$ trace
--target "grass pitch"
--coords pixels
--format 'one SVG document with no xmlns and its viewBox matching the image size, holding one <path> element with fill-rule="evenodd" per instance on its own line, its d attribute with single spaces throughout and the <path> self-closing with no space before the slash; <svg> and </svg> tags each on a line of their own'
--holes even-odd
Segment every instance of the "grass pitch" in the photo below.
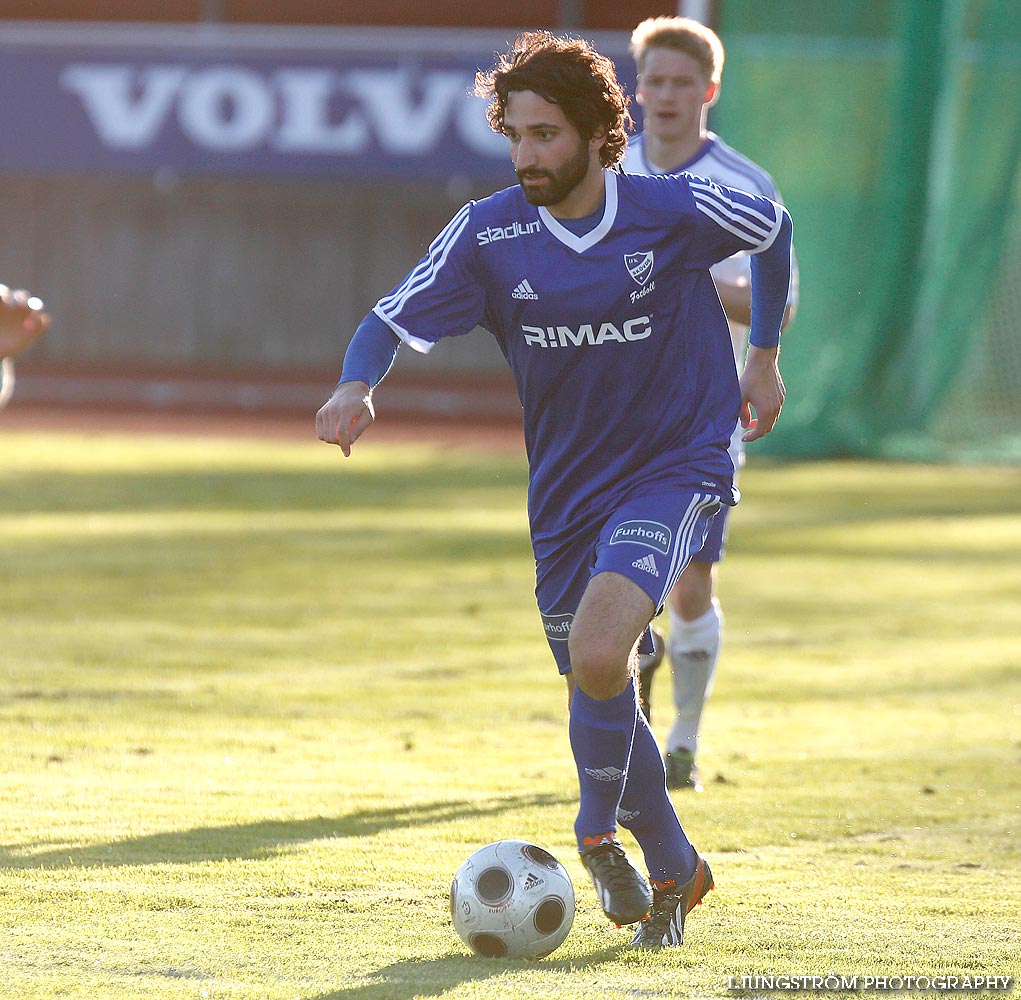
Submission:
<svg viewBox="0 0 1021 1000">
<path fill-rule="evenodd" d="M 674 796 L 690 837 L 712 863 L 718 888 L 692 916 L 684 949 L 637 955 L 601 915 L 571 843 L 577 785 L 566 737 L 564 695 L 535 614 L 524 508 L 525 471 L 519 455 L 363 440 L 350 462 L 319 443 L 0 433 L 0 788 L 0 952 L 5 997 L 402 999 L 421 998 L 603 998 L 732 995 L 727 986 L 749 975 L 928 976 L 1002 975 L 1021 976 L 1021 679 L 1021 494 L 1017 469 L 851 464 L 749 466 L 720 587 L 729 625 L 723 661 L 704 727 L 705 794 Z M 475 847 L 503 836 L 533 839 L 554 851 L 572 871 L 580 904 L 567 943 L 544 962 L 471 959 L 448 925 L 447 892 L 452 872 Z M 653 720 L 664 735 L 670 684 L 663 672 L 656 683 Z"/>
</svg>

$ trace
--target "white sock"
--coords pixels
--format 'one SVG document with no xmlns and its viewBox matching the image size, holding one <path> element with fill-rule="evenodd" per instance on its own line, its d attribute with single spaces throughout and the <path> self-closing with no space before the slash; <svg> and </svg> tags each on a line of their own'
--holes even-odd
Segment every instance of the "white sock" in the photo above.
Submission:
<svg viewBox="0 0 1021 1000">
<path fill-rule="evenodd" d="M 668 650 L 672 669 L 674 698 L 677 714 L 667 741 L 667 751 L 685 749 L 694 754 L 697 750 L 699 729 L 703 711 L 711 691 L 721 647 L 724 618 L 719 602 L 714 597 L 710 609 L 696 620 L 687 621 L 679 616 L 673 608 L 669 609 L 670 633 Z"/>
</svg>

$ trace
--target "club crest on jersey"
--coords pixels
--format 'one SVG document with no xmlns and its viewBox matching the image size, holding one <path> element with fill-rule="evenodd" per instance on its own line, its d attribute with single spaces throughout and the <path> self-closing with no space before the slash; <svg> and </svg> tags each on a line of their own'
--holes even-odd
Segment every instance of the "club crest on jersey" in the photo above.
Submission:
<svg viewBox="0 0 1021 1000">
<path fill-rule="evenodd" d="M 652 250 L 633 254 L 624 254 L 623 258 L 628 271 L 633 279 L 640 285 L 645 285 L 651 276 L 654 262 L 654 256 Z"/>
</svg>

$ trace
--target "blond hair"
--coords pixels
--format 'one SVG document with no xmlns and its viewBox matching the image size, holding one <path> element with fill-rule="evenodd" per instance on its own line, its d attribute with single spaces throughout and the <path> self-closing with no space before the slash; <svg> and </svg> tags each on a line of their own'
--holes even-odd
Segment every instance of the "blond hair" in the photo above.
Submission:
<svg viewBox="0 0 1021 1000">
<path fill-rule="evenodd" d="M 690 18 L 667 16 L 644 19 L 634 30 L 631 37 L 630 52 L 636 63 L 639 73 L 643 72 L 645 59 L 649 50 L 655 48 L 665 48 L 683 52 L 696 60 L 713 83 L 720 83 L 725 56 L 722 43 L 714 31 L 697 21 Z"/>
</svg>

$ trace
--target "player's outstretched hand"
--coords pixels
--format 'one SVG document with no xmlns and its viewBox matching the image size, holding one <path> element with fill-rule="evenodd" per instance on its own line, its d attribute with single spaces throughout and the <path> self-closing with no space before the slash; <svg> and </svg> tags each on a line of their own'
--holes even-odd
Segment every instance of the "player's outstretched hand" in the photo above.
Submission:
<svg viewBox="0 0 1021 1000">
<path fill-rule="evenodd" d="M 369 387 L 366 383 L 354 381 L 340 384 L 331 397 L 319 410 L 316 417 L 317 437 L 326 443 L 339 445 L 345 457 L 349 457 L 354 443 L 374 420 L 374 410 Z"/>
<path fill-rule="evenodd" d="M 743 442 L 751 442 L 764 436 L 772 430 L 781 412 L 786 392 L 778 367 L 779 348 L 758 348 L 751 345 L 740 381 L 742 394 L 740 424 L 748 430 L 742 437 Z M 754 410 L 755 418 L 753 421 L 750 410 Z"/>
<path fill-rule="evenodd" d="M 23 290 L 12 290 L 0 283 L 0 357 L 14 356 L 24 350 L 43 334 L 49 325 L 50 317 L 45 313 L 42 301 Z"/>
</svg>

